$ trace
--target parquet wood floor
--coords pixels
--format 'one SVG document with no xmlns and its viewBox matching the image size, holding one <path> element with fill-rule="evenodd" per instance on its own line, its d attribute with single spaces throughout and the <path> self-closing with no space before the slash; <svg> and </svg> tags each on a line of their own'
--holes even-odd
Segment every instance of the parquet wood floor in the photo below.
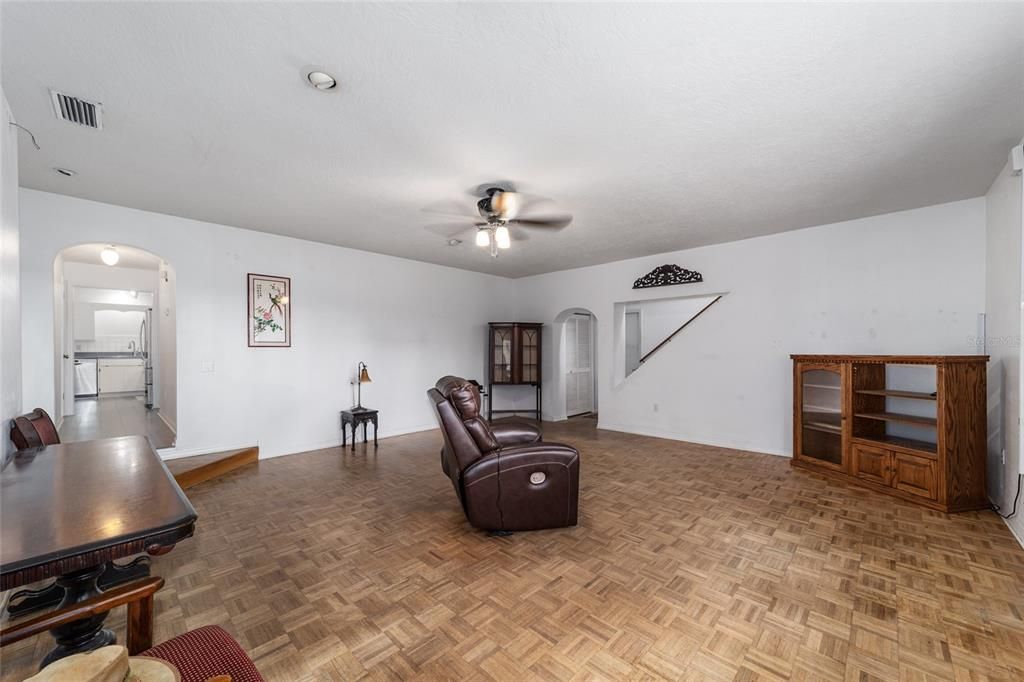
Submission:
<svg viewBox="0 0 1024 682">
<path fill-rule="evenodd" d="M 201 624 L 220 623 L 237 637 L 269 680 L 444 679 L 473 680 L 1024 680 L 1024 552 L 995 514 L 987 512 L 948 516 L 791 468 L 784 458 L 594 430 L 592 419 L 546 425 L 546 437 L 576 444 L 582 452 L 580 527 L 493 538 L 468 528 L 438 461 L 438 431 L 382 440 L 378 451 L 330 449 L 265 461 L 188 491 L 200 515 L 196 536 L 154 563 L 168 584 L 157 596 L 156 642 Z M 3 650 L 3 680 L 21 680 L 51 644 L 43 637 Z M 123 628 L 123 608 L 109 619 Z"/>
</svg>

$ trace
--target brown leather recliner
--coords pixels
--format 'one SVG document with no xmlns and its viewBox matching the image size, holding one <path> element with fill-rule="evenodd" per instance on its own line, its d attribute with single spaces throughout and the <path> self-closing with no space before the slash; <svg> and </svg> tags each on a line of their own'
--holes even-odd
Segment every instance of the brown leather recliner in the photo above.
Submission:
<svg viewBox="0 0 1024 682">
<path fill-rule="evenodd" d="M 575 448 L 562 444 L 542 442 L 539 430 L 531 424 L 514 422 L 489 425 L 480 417 L 481 400 L 477 388 L 468 381 L 459 377 L 445 376 L 428 393 L 437 414 L 444 438 L 441 461 L 443 471 L 452 481 L 468 520 L 475 527 L 490 531 L 516 531 L 563 527 L 577 525 L 579 454 Z"/>
</svg>

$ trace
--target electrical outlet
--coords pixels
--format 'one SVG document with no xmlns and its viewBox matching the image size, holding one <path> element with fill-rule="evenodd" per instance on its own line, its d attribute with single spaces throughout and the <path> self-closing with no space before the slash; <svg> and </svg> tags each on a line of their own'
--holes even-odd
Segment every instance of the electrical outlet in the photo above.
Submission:
<svg viewBox="0 0 1024 682">
<path fill-rule="evenodd" d="M 654 403 L 653 406 L 653 412 L 657 413 L 659 411 L 659 407 L 658 403 Z"/>
</svg>

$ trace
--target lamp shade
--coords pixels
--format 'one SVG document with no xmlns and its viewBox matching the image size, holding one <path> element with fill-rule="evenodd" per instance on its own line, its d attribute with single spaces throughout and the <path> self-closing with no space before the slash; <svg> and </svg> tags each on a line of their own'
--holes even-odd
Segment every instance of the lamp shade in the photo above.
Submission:
<svg viewBox="0 0 1024 682">
<path fill-rule="evenodd" d="M 359 383 L 371 383 L 372 381 L 368 373 L 366 366 L 364 365 L 361 370 L 359 377 Z"/>
</svg>

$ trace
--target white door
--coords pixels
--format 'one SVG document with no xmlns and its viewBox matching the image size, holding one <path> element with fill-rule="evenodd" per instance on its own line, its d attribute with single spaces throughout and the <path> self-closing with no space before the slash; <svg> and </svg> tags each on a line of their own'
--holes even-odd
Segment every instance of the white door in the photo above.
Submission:
<svg viewBox="0 0 1024 682">
<path fill-rule="evenodd" d="M 590 315 L 574 314 L 565 322 L 566 392 L 566 412 L 568 417 L 593 411 L 594 402 L 593 387 L 593 362 L 592 321 Z"/>
</svg>

